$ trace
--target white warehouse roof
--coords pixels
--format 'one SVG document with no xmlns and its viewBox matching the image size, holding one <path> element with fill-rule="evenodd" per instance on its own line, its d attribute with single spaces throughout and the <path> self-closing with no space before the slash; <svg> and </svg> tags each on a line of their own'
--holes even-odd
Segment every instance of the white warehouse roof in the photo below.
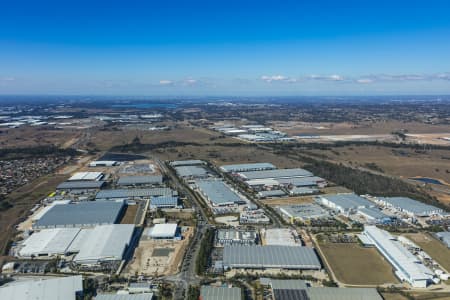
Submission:
<svg viewBox="0 0 450 300">
<path fill-rule="evenodd" d="M 277 168 L 272 164 L 270 163 L 249 163 L 247 164 L 242 164 L 224 165 L 220 167 L 221 170 L 225 172 L 240 172 L 246 171 L 267 170 L 272 170 Z"/>
<path fill-rule="evenodd" d="M 174 238 L 176 234 L 177 228 L 177 224 L 155 224 L 149 231 L 149 236 L 153 238 Z"/>
<path fill-rule="evenodd" d="M 19 252 L 20 256 L 24 257 L 28 257 L 42 255 L 56 255 L 65 254 L 70 245 L 76 237 L 81 230 L 78 228 L 57 228 L 55 229 L 45 229 L 41 231 L 33 233 L 32 235 L 25 240 L 23 244 L 24 246 Z"/>
<path fill-rule="evenodd" d="M 103 173 L 101 172 L 77 172 L 68 179 L 69 181 L 86 180 L 90 180 L 94 181 L 95 180 L 99 180 L 103 177 Z"/>
<path fill-rule="evenodd" d="M 81 247 L 79 253 L 75 256 L 74 261 L 80 264 L 94 264 L 101 261 L 116 260 L 121 260 L 126 249 L 130 243 L 134 230 L 134 225 L 130 224 L 117 224 L 113 225 L 108 225 L 98 226 L 93 229 Z"/>
<path fill-rule="evenodd" d="M 246 180 L 259 179 L 279 179 L 283 178 L 304 177 L 309 177 L 314 175 L 310 172 L 300 168 L 295 168 L 291 169 L 283 169 L 269 170 L 257 171 L 243 172 L 237 173 Z"/>
<path fill-rule="evenodd" d="M 83 289 L 82 286 L 82 275 L 66 277 L 54 277 L 49 279 L 31 280 L 10 283 L 4 286 L 0 286 L 0 299 L 29 300 L 75 300 L 77 293 L 81 293 Z"/>
</svg>

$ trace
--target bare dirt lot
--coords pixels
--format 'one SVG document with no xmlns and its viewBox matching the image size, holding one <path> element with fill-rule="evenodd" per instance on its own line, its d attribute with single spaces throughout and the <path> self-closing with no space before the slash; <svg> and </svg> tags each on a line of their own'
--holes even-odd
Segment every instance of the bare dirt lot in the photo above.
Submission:
<svg viewBox="0 0 450 300">
<path fill-rule="evenodd" d="M 327 243 L 325 244 L 320 244 L 320 247 L 338 280 L 346 284 L 353 285 L 380 285 L 386 283 L 398 283 L 397 279 L 393 274 L 391 265 L 379 254 L 375 248 L 365 248 L 355 243 L 349 243 L 345 244 L 337 243 Z"/>
<path fill-rule="evenodd" d="M 275 198 L 265 199 L 259 200 L 263 203 L 270 206 L 287 205 L 295 204 L 308 203 L 312 203 L 313 201 L 313 196 L 302 196 L 300 197 L 291 197 Z"/>
<path fill-rule="evenodd" d="M 136 274 L 141 275 L 159 277 L 157 276 L 171 275 L 176 273 L 183 257 L 186 248 L 193 233 L 193 228 L 191 227 L 183 233 L 183 241 L 167 240 L 153 240 L 142 236 L 138 246 L 135 251 L 133 259 L 125 269 L 125 273 L 131 276 Z"/>
</svg>

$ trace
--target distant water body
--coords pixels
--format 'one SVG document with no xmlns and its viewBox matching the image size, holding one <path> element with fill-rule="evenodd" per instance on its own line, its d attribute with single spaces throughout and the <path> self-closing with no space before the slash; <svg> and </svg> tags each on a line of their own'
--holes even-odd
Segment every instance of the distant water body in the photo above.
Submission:
<svg viewBox="0 0 450 300">
<path fill-rule="evenodd" d="M 172 103 L 126 103 L 124 104 L 113 104 L 112 107 L 121 108 L 137 108 L 144 109 L 161 108 L 172 109 L 177 108 L 177 105 Z"/>
<path fill-rule="evenodd" d="M 439 180 L 431 178 L 421 177 L 419 178 L 410 178 L 410 179 L 423 182 L 426 183 L 433 184 L 442 185 L 442 184 Z"/>
</svg>

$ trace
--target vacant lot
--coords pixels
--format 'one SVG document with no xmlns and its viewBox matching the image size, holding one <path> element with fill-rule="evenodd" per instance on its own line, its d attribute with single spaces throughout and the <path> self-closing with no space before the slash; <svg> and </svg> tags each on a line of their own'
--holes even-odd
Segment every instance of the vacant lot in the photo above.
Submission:
<svg viewBox="0 0 450 300">
<path fill-rule="evenodd" d="M 357 244 L 326 243 L 328 244 L 320 244 L 320 247 L 338 280 L 346 284 L 353 285 L 380 285 L 386 283 L 398 283 L 398 281 L 394 275 L 390 264 L 373 248 L 365 248 Z"/>
<path fill-rule="evenodd" d="M 439 263 L 442 267 L 446 269 L 447 272 L 450 272 L 450 250 L 439 241 L 430 235 L 422 233 L 416 234 L 405 234 L 405 236 L 409 238 L 418 245 L 429 255 Z"/>
<path fill-rule="evenodd" d="M 313 197 L 315 196 L 301 196 L 297 197 L 291 197 L 275 198 L 271 198 L 259 200 L 263 203 L 270 206 L 287 205 L 299 204 L 306 203 L 312 203 L 313 201 Z"/>
</svg>

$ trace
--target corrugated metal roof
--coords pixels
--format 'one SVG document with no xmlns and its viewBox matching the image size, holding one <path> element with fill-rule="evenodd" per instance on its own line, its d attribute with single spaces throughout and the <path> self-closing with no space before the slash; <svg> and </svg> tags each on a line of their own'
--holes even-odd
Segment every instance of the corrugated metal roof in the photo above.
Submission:
<svg viewBox="0 0 450 300">
<path fill-rule="evenodd" d="M 391 218 L 385 214 L 377 208 L 361 208 L 357 210 L 359 212 L 370 217 L 374 219 L 381 220 L 379 219 Z"/>
<path fill-rule="evenodd" d="M 277 179 L 281 178 L 300 177 L 307 177 L 312 176 L 314 175 L 310 172 L 306 170 L 299 168 L 294 168 L 292 169 L 281 169 L 271 170 L 257 171 L 243 172 L 239 172 L 239 175 L 246 179 L 250 180 L 253 179 L 261 179 L 268 178 L 268 179 L 272 178 Z"/>
<path fill-rule="evenodd" d="M 385 201 L 395 207 L 398 207 L 402 209 L 413 213 L 419 215 L 426 215 L 432 212 L 442 212 L 443 210 L 437 207 L 430 205 L 405 197 L 378 197 L 378 199 Z"/>
<path fill-rule="evenodd" d="M 127 295 L 121 294 L 99 294 L 98 293 L 94 300 L 152 300 L 153 298 L 153 293 L 144 293 L 140 294 L 125 294 Z"/>
<path fill-rule="evenodd" d="M 155 224 L 148 232 L 149 236 L 153 238 L 160 238 L 173 237 L 177 234 L 176 233 L 178 227 L 177 224 Z"/>
<path fill-rule="evenodd" d="M 347 193 L 345 194 L 334 194 L 322 195 L 319 197 L 324 198 L 333 203 L 337 206 L 341 207 L 345 210 L 351 209 L 355 209 L 361 207 L 370 207 L 376 205 L 370 201 L 355 194 L 351 193 Z"/>
<path fill-rule="evenodd" d="M 273 291 L 274 300 L 308 300 L 310 299 L 307 294 L 306 290 L 302 289 L 278 289 Z"/>
<path fill-rule="evenodd" d="M 240 203 L 244 201 L 227 185 L 223 181 L 219 180 L 200 180 L 195 182 L 198 187 L 207 198 L 216 205 L 223 205 L 229 203 Z"/>
<path fill-rule="evenodd" d="M 100 189 L 105 183 L 105 181 L 67 181 L 58 185 L 56 189 L 58 190 L 71 189 Z"/>
<path fill-rule="evenodd" d="M 76 300 L 76 293 L 81 293 L 83 289 L 82 284 L 82 278 L 81 274 L 76 276 L 64 277 L 55 277 L 47 279 L 31 280 L 15 282 L 2 286 L 0 286 L 0 299 L 29 300 Z"/>
<path fill-rule="evenodd" d="M 296 205 L 287 205 L 279 206 L 280 211 L 289 217 L 298 218 L 312 219 L 317 218 L 321 218 L 329 216 L 329 213 L 324 209 L 318 205 L 314 204 L 300 204 Z"/>
<path fill-rule="evenodd" d="M 201 286 L 200 296 L 202 300 L 240 300 L 241 298 L 241 289 L 237 287 L 219 287 L 205 286 Z"/>
<path fill-rule="evenodd" d="M 169 188 L 151 188 L 147 189 L 120 189 L 102 190 L 97 193 L 96 199 L 112 199 L 117 198 L 121 199 L 137 197 L 146 197 L 148 198 L 154 196 L 172 196 L 177 195 L 177 192 Z"/>
<path fill-rule="evenodd" d="M 45 229 L 34 233 L 23 242 L 24 247 L 19 251 L 19 255 L 26 257 L 37 256 L 41 254 L 48 254 L 52 255 L 59 254 L 64 254 L 69 247 L 72 242 L 76 237 L 81 230 L 78 228 L 58 228 L 56 229 Z"/>
<path fill-rule="evenodd" d="M 124 176 L 120 177 L 117 183 L 119 185 L 125 185 L 125 186 L 129 185 L 150 184 L 161 184 L 163 179 L 161 175 L 145 175 L 141 176 Z"/>
<path fill-rule="evenodd" d="M 307 288 L 307 283 L 303 280 L 297 280 L 295 279 L 289 280 L 271 279 L 270 283 L 271 287 L 273 290 L 280 289 L 290 290 L 295 289 L 303 289 Z"/>
<path fill-rule="evenodd" d="M 80 249 L 79 253 L 75 256 L 74 261 L 77 263 L 90 263 L 94 261 L 111 260 L 121 260 L 124 252 L 132 237 L 134 230 L 134 225 L 130 224 L 117 224 L 111 225 L 97 226 L 92 230 Z"/>
<path fill-rule="evenodd" d="M 364 300 L 381 300 L 383 299 L 379 294 L 375 288 L 343 288 L 321 287 L 311 287 L 306 290 L 310 300 Z"/>
<path fill-rule="evenodd" d="M 175 167 L 176 173 L 177 171 L 178 176 L 183 177 L 201 177 L 206 175 L 207 173 L 206 169 L 201 166 L 178 166 L 180 167 Z"/>
<path fill-rule="evenodd" d="M 169 163 L 170 165 L 174 167 L 179 166 L 198 165 L 200 165 L 205 163 L 204 161 L 200 160 L 182 160 L 180 161 L 173 161 Z"/>
<path fill-rule="evenodd" d="M 250 163 L 246 164 L 240 164 L 224 165 L 220 167 L 223 171 L 228 172 L 241 172 L 245 171 L 264 170 L 268 170 L 277 169 L 275 168 L 277 167 L 270 163 Z"/>
<path fill-rule="evenodd" d="M 244 246 L 226 245 L 224 248 L 223 258 L 224 266 L 235 268 L 273 268 L 296 269 L 321 269 L 321 264 L 313 248 L 308 247 L 290 246 Z"/>
<path fill-rule="evenodd" d="M 318 184 L 318 182 L 321 182 L 326 181 L 323 178 L 315 176 L 310 176 L 312 177 L 303 177 L 285 178 L 281 178 L 277 180 L 280 184 L 285 184 L 285 185 L 289 184 L 300 187 L 303 186 L 314 186 Z"/>
<path fill-rule="evenodd" d="M 258 192 L 258 195 L 261 197 L 268 197 L 279 196 L 283 196 L 287 194 L 282 190 L 270 190 L 268 191 L 262 191 Z"/>
<path fill-rule="evenodd" d="M 124 202 L 102 201 L 92 201 L 90 202 L 82 202 L 74 204 L 69 204 L 55 205 L 38 220 L 34 223 L 33 228 L 67 227 L 76 227 L 89 226 L 97 224 L 111 224 L 115 223 L 124 205 Z"/>
<path fill-rule="evenodd" d="M 156 197 L 151 197 L 151 203 L 150 201 L 151 206 L 173 206 L 177 206 L 178 204 L 178 197 L 170 196 L 160 196 Z"/>
</svg>

